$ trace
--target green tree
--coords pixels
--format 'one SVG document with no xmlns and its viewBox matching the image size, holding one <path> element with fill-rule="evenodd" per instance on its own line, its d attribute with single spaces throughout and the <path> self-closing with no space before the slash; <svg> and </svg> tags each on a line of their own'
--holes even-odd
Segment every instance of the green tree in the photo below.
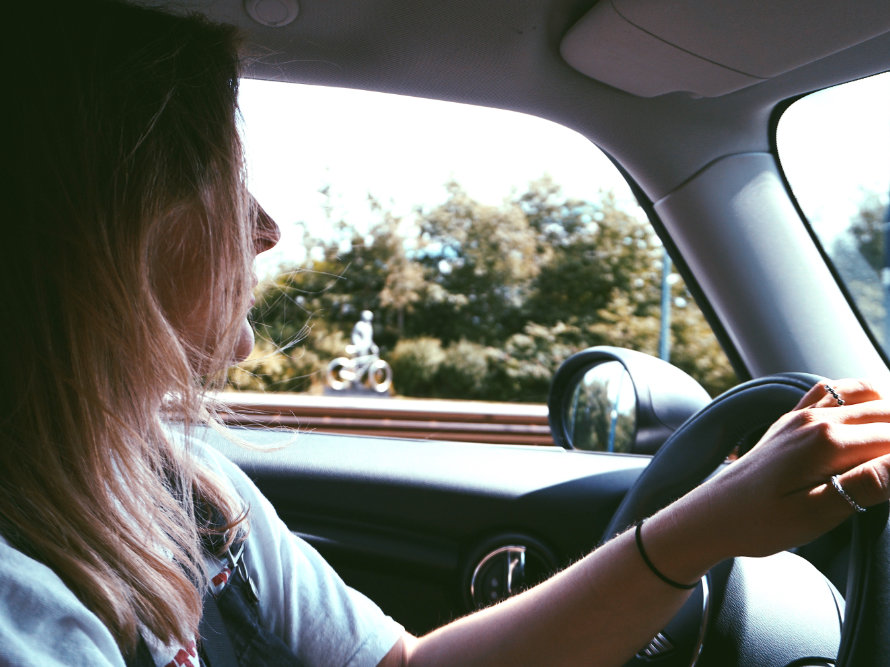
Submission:
<svg viewBox="0 0 890 667">
<path fill-rule="evenodd" d="M 487 398 L 493 400 L 545 401 L 550 379 L 560 363 L 573 352 L 597 343 L 624 346 L 655 354 L 658 348 L 662 248 L 649 226 L 621 208 L 612 192 L 602 192 L 592 201 L 565 198 L 558 186 L 545 176 L 495 207 L 474 201 L 456 182 L 448 183 L 443 204 L 415 211 L 414 220 L 397 216 L 369 196 L 369 218 L 350 222 L 338 220 L 330 225 L 334 233 L 328 240 L 304 239 L 309 253 L 302 264 L 287 267 L 261 288 L 253 314 L 261 342 L 254 356 L 232 375 L 233 386 L 295 389 L 321 380 L 327 361 L 340 354 L 360 310 L 375 311 L 375 339 L 396 368 L 395 389 L 410 395 Z M 681 281 L 673 280 L 672 361 L 702 381 L 713 394 L 735 381 L 727 361 Z"/>
<path fill-rule="evenodd" d="M 541 242 L 551 245 L 551 254 L 534 282 L 529 304 L 532 321 L 550 325 L 562 321 L 581 325 L 599 321 L 600 311 L 608 305 L 616 292 L 627 294 L 634 301 L 634 313 L 645 315 L 659 302 L 658 286 L 660 282 L 661 245 L 648 226 L 620 208 L 612 192 L 602 192 L 597 202 L 567 206 L 562 209 L 569 211 L 570 224 L 561 227 L 552 221 L 541 228 Z"/>
<path fill-rule="evenodd" d="M 535 234 L 521 208 L 510 201 L 499 207 L 480 204 L 468 196 L 456 182 L 447 184 L 448 198 L 444 203 L 427 211 L 419 210 L 423 264 L 427 267 L 430 281 L 440 289 L 430 292 L 432 299 L 424 310 L 423 326 L 438 325 L 432 333 L 446 342 L 466 339 L 488 343 L 499 342 L 522 326 L 520 312 L 531 283 L 539 269 Z M 421 333 L 415 328 L 413 334 Z"/>
<path fill-rule="evenodd" d="M 370 235 L 372 248 L 376 249 L 379 262 L 384 274 L 384 279 L 382 288 L 377 296 L 376 304 L 380 311 L 391 321 L 394 314 L 397 337 L 404 336 L 406 315 L 411 313 L 417 303 L 428 298 L 434 287 L 427 279 L 425 268 L 408 253 L 406 243 L 411 238 L 406 238 L 400 228 L 404 223 L 403 219 L 385 210 L 376 199 L 370 198 L 372 209 L 380 214 L 381 220 L 372 227 Z"/>
</svg>

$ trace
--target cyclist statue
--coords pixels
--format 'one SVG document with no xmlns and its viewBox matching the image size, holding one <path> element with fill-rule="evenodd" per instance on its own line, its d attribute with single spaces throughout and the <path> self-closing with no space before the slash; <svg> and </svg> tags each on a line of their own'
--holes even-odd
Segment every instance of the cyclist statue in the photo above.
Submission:
<svg viewBox="0 0 890 667">
<path fill-rule="evenodd" d="M 351 337 L 351 346 L 347 346 L 347 352 L 352 357 L 359 357 L 369 355 L 376 355 L 379 350 L 378 346 L 373 342 L 373 329 L 372 325 L 373 317 L 373 313 L 369 310 L 364 310 L 361 314 L 360 318 L 355 324 L 352 330 Z"/>
<path fill-rule="evenodd" d="M 388 363 L 378 357 L 379 348 L 373 341 L 373 312 L 364 310 L 353 328 L 351 335 L 351 344 L 346 346 L 347 357 L 338 357 L 329 364 L 327 372 L 327 380 L 330 387 L 337 391 L 365 386 L 377 393 L 387 393 L 392 383 L 392 370 Z"/>
</svg>

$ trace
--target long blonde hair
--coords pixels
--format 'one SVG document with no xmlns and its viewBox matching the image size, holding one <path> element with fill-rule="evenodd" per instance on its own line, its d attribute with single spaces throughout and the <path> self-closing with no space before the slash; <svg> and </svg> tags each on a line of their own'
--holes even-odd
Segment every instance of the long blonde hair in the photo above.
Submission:
<svg viewBox="0 0 890 667">
<path fill-rule="evenodd" d="M 0 240 L 0 315 L 4 333 L 0 404 L 0 536 L 50 567 L 108 627 L 124 652 L 135 645 L 142 624 L 161 639 L 187 641 L 197 630 L 205 581 L 201 536 L 237 525 L 245 512 L 223 487 L 168 436 L 162 421 L 174 417 L 187 432 L 202 419 L 204 390 L 231 360 L 251 285 L 254 214 L 244 185 L 242 157 L 236 122 L 238 73 L 237 38 L 233 29 L 192 17 L 177 17 L 109 1 L 44 0 L 37 3 L 15 3 L 3 47 L 7 69 L 5 139 L 8 174 L 3 183 L 4 238 Z M 185 282 L 201 276 L 205 302 L 217 323 L 212 348 L 188 342 L 172 313 Z M 214 527 L 197 507 L 218 511 L 223 527 Z"/>
</svg>

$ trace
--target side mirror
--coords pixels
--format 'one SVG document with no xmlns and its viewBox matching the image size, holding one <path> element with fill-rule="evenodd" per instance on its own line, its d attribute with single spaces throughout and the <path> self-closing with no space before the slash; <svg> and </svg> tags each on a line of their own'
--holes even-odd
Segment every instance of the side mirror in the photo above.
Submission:
<svg viewBox="0 0 890 667">
<path fill-rule="evenodd" d="M 623 348 L 599 346 L 578 352 L 561 364 L 553 379 L 548 400 L 550 426 L 555 443 L 563 448 L 602 451 L 652 454 L 680 425 L 710 402 L 711 398 L 701 385 L 687 374 L 669 363 L 643 353 Z"/>
</svg>

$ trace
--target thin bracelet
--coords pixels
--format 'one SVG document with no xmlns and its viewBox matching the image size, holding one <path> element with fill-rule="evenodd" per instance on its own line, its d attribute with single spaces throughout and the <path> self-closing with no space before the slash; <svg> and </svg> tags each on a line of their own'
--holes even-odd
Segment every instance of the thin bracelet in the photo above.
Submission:
<svg viewBox="0 0 890 667">
<path fill-rule="evenodd" d="M 844 498 L 853 509 L 858 513 L 862 513 L 867 512 L 867 508 L 861 506 L 848 494 L 839 481 L 839 475 L 835 474 L 830 478 L 830 482 L 839 495 Z"/>
<path fill-rule="evenodd" d="M 667 584 L 677 589 L 688 590 L 694 589 L 698 585 L 698 581 L 692 584 L 683 584 L 673 580 L 665 575 L 657 569 L 648 556 L 644 548 L 641 535 L 641 529 L 644 521 L 640 521 L 636 524 L 635 533 L 635 540 L 640 554 L 644 562 L 651 571 L 660 579 Z"/>
</svg>

